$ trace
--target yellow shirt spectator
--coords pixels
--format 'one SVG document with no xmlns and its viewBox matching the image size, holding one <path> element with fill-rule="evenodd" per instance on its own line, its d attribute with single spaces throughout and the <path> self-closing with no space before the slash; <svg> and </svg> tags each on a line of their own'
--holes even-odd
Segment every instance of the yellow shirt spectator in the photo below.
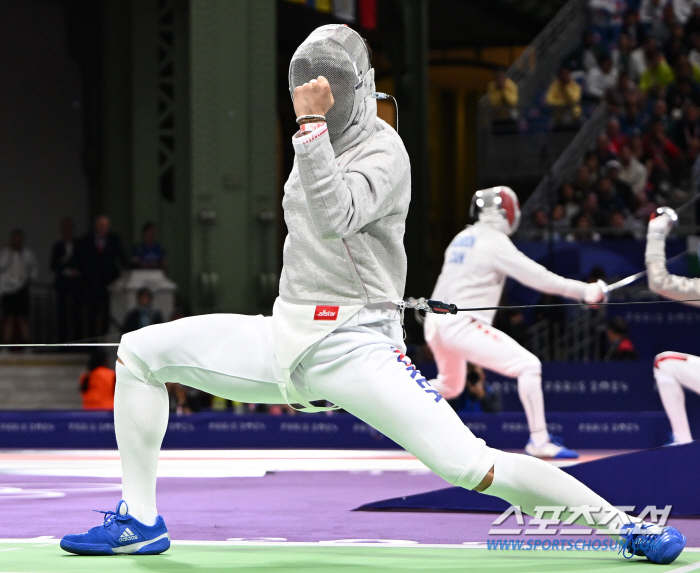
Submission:
<svg viewBox="0 0 700 573">
<path fill-rule="evenodd" d="M 495 75 L 495 79 L 488 83 L 488 95 L 490 104 L 494 111 L 494 116 L 499 117 L 508 117 L 510 111 L 518 105 L 518 89 L 516 84 L 511 79 L 506 77 L 504 71 L 498 70 Z"/>
<path fill-rule="evenodd" d="M 660 53 L 656 53 L 652 57 L 648 67 L 641 75 L 639 88 L 642 92 L 646 92 L 650 89 L 656 87 L 665 88 L 675 80 L 675 76 L 674 72 Z"/>
<path fill-rule="evenodd" d="M 571 79 L 569 70 L 563 68 L 559 72 L 557 77 L 549 86 L 546 96 L 546 104 L 554 109 L 555 119 L 560 122 L 569 119 L 579 119 L 582 111 L 580 106 L 581 96 L 581 86 L 576 82 Z"/>
</svg>

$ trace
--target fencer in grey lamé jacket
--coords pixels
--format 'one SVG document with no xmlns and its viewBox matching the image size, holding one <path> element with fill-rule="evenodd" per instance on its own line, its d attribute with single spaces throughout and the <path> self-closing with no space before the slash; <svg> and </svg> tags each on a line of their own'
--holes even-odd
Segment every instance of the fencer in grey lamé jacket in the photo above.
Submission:
<svg viewBox="0 0 700 573">
<path fill-rule="evenodd" d="M 665 247 L 665 236 L 657 234 L 648 234 L 645 256 L 649 288 L 654 292 L 672 300 L 700 299 L 700 279 L 684 277 L 669 274 L 666 266 Z M 685 303 L 692 306 L 700 306 L 700 302 L 694 301 Z"/>
<path fill-rule="evenodd" d="M 288 234 L 284 244 L 283 267 L 280 283 L 280 296 L 283 301 L 296 304 L 316 304 L 331 303 L 342 305 L 378 303 L 403 299 L 406 273 L 406 258 L 403 241 L 411 190 L 409 158 L 401 139 L 394 129 L 376 116 L 376 99 L 366 98 L 349 128 L 332 142 L 326 129 L 318 129 L 320 135 L 304 138 L 310 140 L 302 146 L 295 145 L 296 160 L 284 190 L 283 208 Z"/>
</svg>

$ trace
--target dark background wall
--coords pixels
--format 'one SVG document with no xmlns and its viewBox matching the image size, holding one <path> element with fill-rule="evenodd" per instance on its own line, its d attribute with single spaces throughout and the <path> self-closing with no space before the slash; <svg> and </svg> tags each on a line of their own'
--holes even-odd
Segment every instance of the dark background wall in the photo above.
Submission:
<svg viewBox="0 0 700 573">
<path fill-rule="evenodd" d="M 57 238 L 60 218 L 66 214 L 75 218 L 79 233 L 87 230 L 88 206 L 87 186 L 83 173 L 81 156 L 83 147 L 81 100 L 81 80 L 77 64 L 69 57 L 66 39 L 65 8 L 62 2 L 46 0 L 1 0 L 0 5 L 0 198 L 0 245 L 4 245 L 12 229 L 19 226 L 25 230 L 28 244 L 37 254 L 41 267 L 41 280 L 49 280 L 48 262 L 51 243 Z"/>
</svg>

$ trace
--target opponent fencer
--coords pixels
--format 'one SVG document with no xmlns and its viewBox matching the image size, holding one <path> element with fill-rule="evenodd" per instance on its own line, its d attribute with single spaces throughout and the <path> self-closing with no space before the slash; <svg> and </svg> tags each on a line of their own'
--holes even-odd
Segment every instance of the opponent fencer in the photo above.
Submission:
<svg viewBox="0 0 700 573">
<path fill-rule="evenodd" d="M 537 505 L 592 506 L 596 521 L 610 514 L 625 526 L 621 533 L 631 551 L 640 548 L 640 540 L 654 540 L 654 549 L 646 549 L 647 558 L 656 562 L 675 560 L 686 541 L 674 528 L 651 526 L 636 531 L 631 519 L 567 474 L 536 458 L 494 450 L 475 437 L 405 356 L 398 306 L 402 299 L 406 270 L 403 234 L 410 197 L 410 162 L 398 133 L 376 116 L 374 74 L 364 40 L 348 26 L 330 25 L 316 29 L 295 52 L 289 69 L 289 85 L 300 129 L 293 138 L 296 161 L 285 187 L 283 206 L 288 230 L 279 295 L 271 317 L 224 314 L 193 317 L 124 334 L 118 351 L 115 426 L 123 473 L 123 498 L 102 524 L 83 534 L 64 536 L 60 547 L 77 554 L 158 554 L 170 547 L 167 529 L 156 508 L 156 473 L 159 451 L 168 421 L 166 382 L 180 382 L 230 400 L 261 403 L 293 403 L 314 411 L 311 401 L 328 400 L 358 417 L 404 447 L 450 483 L 500 497 L 532 514 Z"/>
<path fill-rule="evenodd" d="M 692 441 L 685 404 L 684 387 L 700 394 L 700 357 L 676 352 L 662 352 L 654 359 L 654 375 L 662 402 L 670 422 L 673 436 L 669 444 L 684 444 Z M 645 259 L 649 288 L 653 291 L 669 299 L 677 300 L 700 299 L 700 280 L 668 274 L 666 266 L 665 249 L 665 240 L 677 219 L 676 213 L 671 208 L 663 207 L 653 214 L 648 226 Z M 690 305 L 700 306 L 700 302 L 686 302 Z"/>
<path fill-rule="evenodd" d="M 456 304 L 461 308 L 493 307 L 499 304 L 506 278 L 511 277 L 532 289 L 594 304 L 605 299 L 605 284 L 601 282 L 590 284 L 557 276 L 516 249 L 509 236 L 517 230 L 521 216 L 518 198 L 512 189 L 501 186 L 478 191 L 473 196 L 470 211 L 474 224 L 467 227 L 454 238 L 446 250 L 442 269 L 431 298 Z M 576 452 L 552 441 L 546 427 L 540 360 L 510 337 L 492 326 L 495 310 L 481 310 L 444 316 L 428 315 L 425 322 L 425 337 L 438 365 L 438 378 L 430 382 L 444 398 L 451 399 L 460 395 L 465 387 L 467 361 L 506 376 L 517 378 L 518 393 L 525 412 L 530 434 L 525 450 L 527 454 L 542 458 L 578 458 Z"/>
</svg>

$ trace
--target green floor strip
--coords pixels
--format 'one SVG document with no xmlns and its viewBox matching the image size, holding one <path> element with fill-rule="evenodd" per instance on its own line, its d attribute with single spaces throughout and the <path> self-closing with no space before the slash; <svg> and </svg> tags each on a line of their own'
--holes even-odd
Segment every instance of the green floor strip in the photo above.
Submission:
<svg viewBox="0 0 700 573">
<path fill-rule="evenodd" d="M 28 543 L 0 543 L 0 573 L 147 573 L 172 572 L 195 573 L 239 572 L 330 573 L 387 573 L 403 571 L 441 572 L 445 571 L 540 573 L 603 573 L 623 571 L 627 572 L 662 573 L 675 570 L 700 572 L 700 553 L 685 553 L 672 564 L 667 566 L 655 566 L 642 559 L 635 559 L 638 563 L 626 561 L 612 552 L 576 551 L 567 552 L 527 551 L 491 551 L 483 549 L 408 547 L 248 546 L 198 546 L 176 545 L 164 554 L 157 556 L 80 557 L 66 554 L 56 544 L 35 546 Z"/>
</svg>

